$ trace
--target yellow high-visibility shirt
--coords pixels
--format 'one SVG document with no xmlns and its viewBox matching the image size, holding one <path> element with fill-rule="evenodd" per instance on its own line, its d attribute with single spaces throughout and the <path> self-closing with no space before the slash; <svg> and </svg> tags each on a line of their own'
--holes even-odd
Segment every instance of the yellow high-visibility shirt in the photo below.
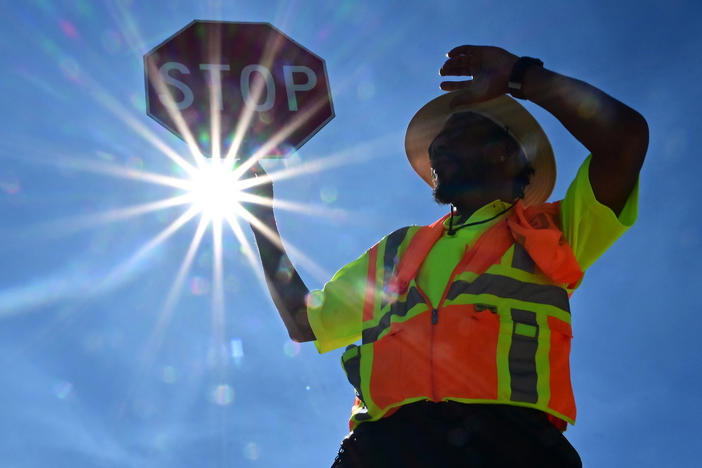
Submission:
<svg viewBox="0 0 702 468">
<path fill-rule="evenodd" d="M 560 206 L 561 230 L 572 249 L 582 271 L 590 267 L 636 220 L 638 199 L 638 181 L 630 194 L 619 216 L 595 198 L 589 179 L 590 155 L 581 166 Z M 362 313 L 368 267 L 368 251 L 358 258 L 340 269 L 322 290 L 312 291 L 308 299 L 308 316 L 311 327 L 316 337 L 315 345 L 320 353 L 343 347 L 360 339 L 362 328 Z M 463 228 L 451 236 L 444 234 L 435 244 L 418 271 L 417 284 L 427 295 L 432 304 L 438 304 L 452 272 L 465 253 L 466 245 L 470 245 L 486 230 L 509 214 L 508 212 L 492 221 Z M 488 219 L 509 207 L 508 203 L 497 200 L 475 211 L 464 224 Z M 445 232 L 449 225 L 448 219 L 445 224 Z"/>
</svg>

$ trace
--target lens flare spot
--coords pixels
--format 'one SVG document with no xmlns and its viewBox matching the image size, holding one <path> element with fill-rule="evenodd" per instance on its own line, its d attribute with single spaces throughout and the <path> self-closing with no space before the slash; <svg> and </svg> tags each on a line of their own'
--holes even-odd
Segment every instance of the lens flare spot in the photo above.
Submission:
<svg viewBox="0 0 702 468">
<path fill-rule="evenodd" d="M 177 379 L 177 369 L 172 366 L 164 366 L 162 370 L 162 379 L 164 383 L 170 384 L 175 383 Z"/>
<path fill-rule="evenodd" d="M 228 406 L 233 402 L 234 398 L 234 391 L 230 385 L 222 384 L 215 387 L 212 392 L 211 397 L 211 401 L 216 404 L 220 406 Z"/>
<path fill-rule="evenodd" d="M 586 119 L 592 118 L 598 111 L 600 106 L 599 101 L 595 98 L 589 98 L 581 100 L 583 101 L 578 105 L 577 111 L 581 118 Z"/>
<path fill-rule="evenodd" d="M 190 278 L 190 290 L 192 295 L 198 296 L 207 294 L 210 290 L 210 285 L 207 279 L 199 276 L 194 276 Z"/>
<path fill-rule="evenodd" d="M 284 343 L 283 350 L 284 354 L 288 357 L 293 358 L 299 355 L 301 350 L 301 344 L 296 342 L 289 340 Z"/>
<path fill-rule="evenodd" d="M 96 150 L 96 155 L 101 159 L 106 161 L 113 162 L 117 159 L 116 158 L 115 156 L 109 153 L 100 150 Z"/>
<path fill-rule="evenodd" d="M 170 166 L 170 170 L 171 174 L 179 176 L 183 176 L 184 175 L 184 171 L 178 164 L 174 163 L 173 162 Z"/>
<path fill-rule="evenodd" d="M 322 302 L 322 292 L 318 290 L 314 290 L 307 294 L 305 298 L 305 301 L 308 308 L 315 308 L 321 306 Z"/>
<path fill-rule="evenodd" d="M 59 25 L 63 33 L 68 37 L 73 38 L 77 38 L 79 34 L 77 28 L 70 22 L 63 19 L 59 21 Z"/>
<path fill-rule="evenodd" d="M 287 168 L 298 166 L 301 162 L 301 159 L 298 152 L 296 151 L 292 151 L 284 160 L 284 166 Z"/>
<path fill-rule="evenodd" d="M 326 26 L 319 30 L 319 31 L 317 35 L 318 41 L 322 41 L 326 40 L 329 35 L 330 30 L 329 26 Z"/>
<path fill-rule="evenodd" d="M 235 364 L 239 365 L 243 359 L 244 355 L 243 344 L 242 340 L 238 338 L 234 338 L 230 340 L 230 350 L 231 356 Z"/>
<path fill-rule="evenodd" d="M 275 274 L 276 278 L 280 281 L 286 283 L 290 281 L 292 277 L 293 273 L 293 267 L 290 261 L 287 256 L 283 256 L 280 261 L 278 268 Z"/>
<path fill-rule="evenodd" d="M 125 164 L 128 168 L 139 170 L 143 169 L 144 167 L 144 161 L 140 158 L 136 156 L 130 156 L 127 160 Z"/>
<path fill-rule="evenodd" d="M 323 202 L 327 204 L 330 204 L 337 200 L 338 192 L 336 187 L 330 186 L 323 186 L 320 191 L 320 197 Z"/>
<path fill-rule="evenodd" d="M 253 461 L 258 459 L 260 455 L 259 450 L 259 448 L 257 444 L 253 442 L 249 442 L 251 443 L 246 444 L 243 451 L 244 453 L 244 457 L 248 459 Z"/>
<path fill-rule="evenodd" d="M 79 77 L 80 73 L 80 68 L 78 64 L 75 60 L 70 57 L 62 57 L 59 62 L 59 66 L 61 70 L 65 77 L 73 81 L 77 81 Z"/>
<path fill-rule="evenodd" d="M 13 174 L 4 174 L 0 180 L 0 190 L 5 193 L 9 195 L 14 195 L 20 192 L 21 188 L 20 182 L 17 176 Z"/>
<path fill-rule="evenodd" d="M 204 130 L 202 130 L 198 135 L 198 139 L 201 144 L 205 144 L 210 142 L 210 136 L 208 131 Z"/>
<path fill-rule="evenodd" d="M 140 112 L 146 112 L 146 103 L 144 97 L 135 93 L 129 94 L 129 101 L 132 107 Z"/>
<path fill-rule="evenodd" d="M 58 383 L 54 386 L 54 393 L 57 398 L 61 399 L 65 399 L 72 393 L 73 387 L 71 383 L 67 381 L 63 381 Z"/>
</svg>

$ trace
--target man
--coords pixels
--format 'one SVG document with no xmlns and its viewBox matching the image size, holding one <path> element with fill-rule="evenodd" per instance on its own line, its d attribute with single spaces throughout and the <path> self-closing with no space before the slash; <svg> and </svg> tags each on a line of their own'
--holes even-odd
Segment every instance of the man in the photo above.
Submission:
<svg viewBox="0 0 702 468">
<path fill-rule="evenodd" d="M 463 46 L 453 49 L 439 72 L 443 75 L 472 76 L 473 80 L 442 83 L 441 88 L 449 92 L 428 103 L 413 118 L 406 135 L 406 151 L 412 167 L 433 189 L 436 202 L 451 205 L 450 214 L 428 227 L 410 226 L 391 233 L 354 262 L 342 268 L 322 290 L 310 293 L 296 273 L 289 279 L 275 275 L 286 254 L 281 246 L 254 231 L 271 294 L 293 341 L 314 341 L 320 353 L 346 346 L 341 362 L 357 394 L 350 423 L 352 431 L 343 442 L 334 467 L 559 467 L 582 466 L 578 454 L 561 433 L 576 417 L 570 379 L 569 359 L 571 331 L 568 298 L 581 281 L 583 272 L 636 220 L 638 176 L 648 145 L 648 127 L 642 115 L 590 85 L 545 69 L 540 60 L 517 56 L 497 47 Z M 534 118 L 506 93 L 532 101 L 554 115 L 590 152 L 562 202 L 546 203 L 555 182 L 555 163 L 549 142 Z M 254 213 L 277 234 L 273 210 L 257 207 Z"/>
</svg>

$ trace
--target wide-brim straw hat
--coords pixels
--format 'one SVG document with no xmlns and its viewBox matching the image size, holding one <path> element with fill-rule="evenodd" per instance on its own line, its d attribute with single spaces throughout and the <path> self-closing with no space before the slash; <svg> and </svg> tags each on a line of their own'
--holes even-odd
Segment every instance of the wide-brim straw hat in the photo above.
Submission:
<svg viewBox="0 0 702 468">
<path fill-rule="evenodd" d="M 534 117 L 521 105 L 513 99 L 505 95 L 490 100 L 468 104 L 452 105 L 453 98 L 460 97 L 462 91 L 455 91 L 450 93 L 446 93 L 430 101 L 419 110 L 411 120 L 406 133 L 405 146 L 408 159 L 413 168 L 422 179 L 433 188 L 433 182 L 428 148 L 450 115 L 458 112 L 471 111 L 485 116 L 507 130 L 521 146 L 527 159 L 534 169 L 534 173 L 524 191 L 524 205 L 537 205 L 546 201 L 554 188 L 556 177 L 556 165 L 551 145 L 545 133 Z"/>
</svg>

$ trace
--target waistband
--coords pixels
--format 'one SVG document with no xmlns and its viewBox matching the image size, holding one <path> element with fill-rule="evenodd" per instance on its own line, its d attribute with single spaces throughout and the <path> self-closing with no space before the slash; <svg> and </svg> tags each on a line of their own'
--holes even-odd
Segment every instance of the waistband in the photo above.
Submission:
<svg viewBox="0 0 702 468">
<path fill-rule="evenodd" d="M 391 414 L 371 423 L 375 424 L 385 421 L 389 423 L 418 423 L 430 421 L 437 423 L 445 423 L 449 424 L 464 420 L 477 422 L 487 420 L 499 424 L 506 424 L 531 427 L 538 426 L 553 425 L 545 412 L 530 408 L 501 404 L 468 404 L 450 401 L 442 402 L 420 401 L 404 405 Z M 356 430 L 361 429 L 368 423 L 358 425 Z"/>
</svg>

